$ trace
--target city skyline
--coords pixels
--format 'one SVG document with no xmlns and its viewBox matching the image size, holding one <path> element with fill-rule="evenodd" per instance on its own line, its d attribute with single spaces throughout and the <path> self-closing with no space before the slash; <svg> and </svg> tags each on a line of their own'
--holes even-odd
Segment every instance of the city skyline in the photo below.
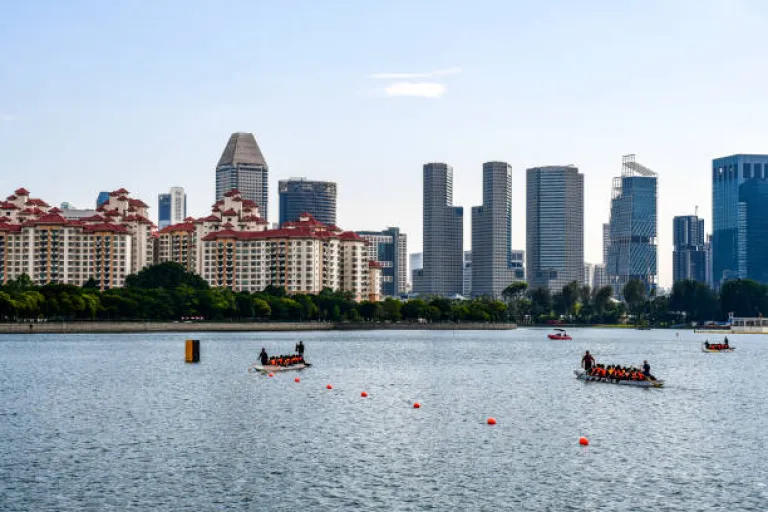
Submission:
<svg viewBox="0 0 768 512">
<path fill-rule="evenodd" d="M 601 261 L 601 224 L 609 221 L 610 179 L 617 174 L 617 157 L 635 151 L 659 173 L 659 276 L 662 287 L 672 286 L 672 219 L 698 209 L 707 226 L 712 226 L 711 160 L 722 155 L 765 152 L 768 129 L 753 113 L 768 106 L 761 89 L 766 73 L 758 66 L 746 81 L 712 73 L 712 69 L 747 67 L 760 59 L 768 6 L 757 2 L 647 2 L 606 7 L 603 3 L 524 5 L 511 2 L 441 3 L 437 23 L 433 6 L 398 3 L 365 6 L 350 2 L 334 17 L 319 5 L 306 5 L 305 17 L 297 20 L 292 9 L 278 4 L 243 4 L 236 20 L 214 3 L 187 10 L 173 0 L 164 4 L 92 5 L 76 1 L 64 8 L 50 1 L 10 5 L 0 22 L 0 44 L 6 49 L 0 91 L 0 172 L 23 175 L 9 186 L 26 186 L 51 199 L 91 208 L 97 191 L 123 186 L 148 202 L 158 194 L 157 175 L 188 190 L 190 215 L 202 215 L 211 207 L 212 173 L 227 135 L 235 131 L 253 132 L 270 163 L 269 196 L 274 221 L 278 180 L 297 175 L 343 183 L 345 199 L 339 205 L 339 223 L 354 231 L 396 224 L 407 234 L 413 251 L 422 246 L 418 171 L 425 161 L 450 162 L 456 175 L 454 204 L 468 207 L 482 202 L 479 163 L 496 159 L 513 165 L 513 248 L 525 248 L 524 169 L 553 163 L 578 165 L 585 177 L 585 261 Z M 741 26 L 740 38 L 714 37 L 724 26 Z M 239 48 L 251 47 L 251 65 L 243 66 Z M 470 215 L 466 215 L 464 246 L 471 246 Z M 258 32 L 249 28 L 252 19 L 269 20 Z M 396 39 L 381 19 L 390 20 L 400 31 Z M 634 80 L 620 84 L 612 79 L 629 74 Z M 539 36 L 543 27 L 553 35 L 544 42 Z M 579 130 L 573 129 L 567 119 L 579 119 Z M 501 41 L 493 35 L 501 31 L 509 35 Z"/>
</svg>

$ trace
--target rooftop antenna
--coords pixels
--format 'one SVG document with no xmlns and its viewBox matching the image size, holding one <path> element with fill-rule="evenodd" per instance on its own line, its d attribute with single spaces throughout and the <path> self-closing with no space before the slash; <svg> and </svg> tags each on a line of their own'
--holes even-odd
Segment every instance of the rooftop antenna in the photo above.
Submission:
<svg viewBox="0 0 768 512">
<path fill-rule="evenodd" d="M 698 205 L 695 205 L 695 216 L 698 216 Z"/>
</svg>

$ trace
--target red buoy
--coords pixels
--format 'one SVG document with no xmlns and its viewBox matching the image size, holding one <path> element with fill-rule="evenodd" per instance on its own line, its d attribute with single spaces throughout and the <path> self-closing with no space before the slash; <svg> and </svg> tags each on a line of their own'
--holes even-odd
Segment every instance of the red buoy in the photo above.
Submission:
<svg viewBox="0 0 768 512">
<path fill-rule="evenodd" d="M 413 404 L 413 408 L 415 409 L 419 409 L 421 406 L 419 402 L 414 402 Z"/>
<path fill-rule="evenodd" d="M 579 440 L 579 444 L 583 446 L 588 446 L 589 444 L 589 440 L 585 437 L 580 437 Z"/>
<path fill-rule="evenodd" d="M 487 420 L 487 424 L 490 425 L 496 425 L 497 422 L 495 418 L 491 417 L 490 416 Z"/>
<path fill-rule="evenodd" d="M 297 377 L 293 380 L 297 383 L 301 382 L 300 381 L 300 378 L 298 377 Z"/>
<path fill-rule="evenodd" d="M 367 392 L 363 391 L 360 396 L 364 398 L 368 397 L 368 396 Z"/>
<path fill-rule="evenodd" d="M 327 384 L 326 387 L 326 389 L 330 390 L 334 388 L 333 387 L 331 384 Z"/>
<path fill-rule="evenodd" d="M 270 373 L 269 372 L 268 377 L 274 377 L 274 373 Z"/>
</svg>

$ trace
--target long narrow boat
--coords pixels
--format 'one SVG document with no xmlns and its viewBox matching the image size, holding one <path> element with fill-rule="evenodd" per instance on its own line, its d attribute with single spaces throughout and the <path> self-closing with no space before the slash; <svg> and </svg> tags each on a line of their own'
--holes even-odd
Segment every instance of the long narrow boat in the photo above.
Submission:
<svg viewBox="0 0 768 512">
<path fill-rule="evenodd" d="M 589 375 L 582 369 L 575 369 L 574 373 L 577 379 L 589 382 L 600 382 L 621 385 L 647 388 L 651 387 L 656 388 L 661 388 L 664 384 L 664 380 L 647 380 L 643 381 L 635 380 L 626 380 L 614 379 Z"/>
<path fill-rule="evenodd" d="M 703 343 L 701 347 L 703 352 L 713 353 L 724 352 L 732 352 L 736 349 L 734 347 L 730 347 L 726 349 L 724 347 L 723 349 L 707 348 Z"/>
<path fill-rule="evenodd" d="M 262 365 L 255 363 L 251 365 L 248 369 L 248 373 L 253 373 L 257 372 L 266 374 L 271 373 L 283 372 L 290 371 L 297 371 L 302 370 L 311 366 L 310 363 L 305 362 L 301 363 L 284 366 L 280 365 Z"/>
</svg>

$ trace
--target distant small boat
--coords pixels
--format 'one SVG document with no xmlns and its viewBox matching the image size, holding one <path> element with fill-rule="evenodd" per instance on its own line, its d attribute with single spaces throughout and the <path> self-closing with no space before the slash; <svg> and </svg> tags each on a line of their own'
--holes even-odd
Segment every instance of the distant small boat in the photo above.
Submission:
<svg viewBox="0 0 768 512">
<path fill-rule="evenodd" d="M 556 329 L 554 330 L 559 332 L 555 333 L 552 333 L 548 334 L 548 338 L 552 340 L 572 340 L 572 337 L 569 335 L 567 333 L 564 329 Z"/>
<path fill-rule="evenodd" d="M 311 366 L 310 363 L 305 362 L 289 365 L 261 365 L 255 363 L 248 368 L 249 373 L 255 373 L 255 372 L 268 374 L 269 373 L 274 373 L 290 371 L 297 371 L 302 370 Z"/>
<path fill-rule="evenodd" d="M 703 342 L 702 345 L 702 351 L 705 352 L 713 353 L 720 352 L 731 352 L 735 351 L 735 347 L 721 348 L 714 348 L 718 346 L 718 344 L 710 344 L 708 348 Z"/>
<path fill-rule="evenodd" d="M 581 369 L 576 369 L 574 373 L 577 379 L 589 382 L 598 382 L 629 386 L 649 388 L 649 387 L 656 388 L 661 388 L 664 384 L 664 380 L 635 380 L 615 379 L 607 377 L 601 377 L 587 374 L 585 370 Z"/>
</svg>

